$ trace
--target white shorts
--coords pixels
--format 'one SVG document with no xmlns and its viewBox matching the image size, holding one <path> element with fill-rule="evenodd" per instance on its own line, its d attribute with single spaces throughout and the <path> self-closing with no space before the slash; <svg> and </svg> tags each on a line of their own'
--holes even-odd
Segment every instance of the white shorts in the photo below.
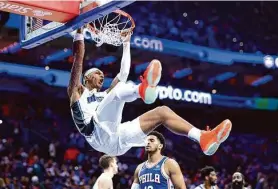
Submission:
<svg viewBox="0 0 278 189">
<path fill-rule="evenodd" d="M 110 122 L 105 122 L 95 123 L 95 127 L 93 132 L 91 136 L 85 136 L 88 143 L 96 150 L 112 156 L 117 156 L 125 154 L 130 148 L 135 147 L 141 147 L 145 146 L 145 141 L 147 136 L 142 130 L 140 126 L 139 117 L 136 119 L 116 125 Z M 116 128 L 117 128 L 116 132 L 112 132 L 112 128 Z"/>
<path fill-rule="evenodd" d="M 95 112 L 92 112 L 92 120 L 88 128 L 92 129 L 88 131 L 93 131 L 89 135 L 85 136 L 89 144 L 96 150 L 114 156 L 121 155 L 125 153 L 132 147 L 139 147 L 144 146 L 146 136 L 141 129 L 140 125 L 139 118 L 137 118 L 132 121 L 121 123 L 123 110 L 126 101 L 120 99 L 117 95 L 124 90 L 126 94 L 126 100 L 131 101 L 137 99 L 138 94 L 134 93 L 134 89 L 130 86 L 122 82 L 119 82 L 104 98 L 99 104 Z M 130 91 L 126 90 L 130 88 Z"/>
</svg>

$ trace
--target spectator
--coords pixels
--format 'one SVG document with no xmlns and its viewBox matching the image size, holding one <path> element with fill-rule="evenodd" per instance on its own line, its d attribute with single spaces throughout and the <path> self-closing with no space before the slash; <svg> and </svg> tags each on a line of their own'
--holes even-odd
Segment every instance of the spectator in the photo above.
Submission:
<svg viewBox="0 0 278 189">
<path fill-rule="evenodd" d="M 55 143 L 53 140 L 49 145 L 49 156 L 54 159 L 55 159 L 56 155 L 56 148 Z"/>
<path fill-rule="evenodd" d="M 194 189 L 215 189 L 219 188 L 217 186 L 217 177 L 216 172 L 214 168 L 210 166 L 208 166 L 204 167 L 201 171 L 201 176 L 203 180 L 203 184 L 201 184 Z"/>
</svg>

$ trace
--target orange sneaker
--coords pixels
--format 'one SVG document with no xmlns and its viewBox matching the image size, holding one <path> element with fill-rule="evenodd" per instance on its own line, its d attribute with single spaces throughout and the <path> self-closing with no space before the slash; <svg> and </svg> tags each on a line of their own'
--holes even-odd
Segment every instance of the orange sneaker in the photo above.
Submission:
<svg viewBox="0 0 278 189">
<path fill-rule="evenodd" d="M 160 61 L 155 59 L 153 60 L 152 60 L 142 76 L 140 77 L 141 83 L 139 87 L 139 94 L 140 96 L 146 104 L 150 104 L 154 102 L 156 99 L 158 95 L 156 91 L 156 87 L 158 84 L 161 78 L 162 67 Z"/>
<path fill-rule="evenodd" d="M 210 131 L 208 126 L 207 131 L 202 131 L 201 133 L 200 140 L 200 144 L 202 151 L 203 149 L 204 154 L 209 155 L 209 156 L 214 154 L 217 150 L 221 143 L 223 143 L 228 137 L 232 128 L 232 124 L 230 120 L 227 119 L 222 122 L 216 127 L 212 130 Z"/>
</svg>

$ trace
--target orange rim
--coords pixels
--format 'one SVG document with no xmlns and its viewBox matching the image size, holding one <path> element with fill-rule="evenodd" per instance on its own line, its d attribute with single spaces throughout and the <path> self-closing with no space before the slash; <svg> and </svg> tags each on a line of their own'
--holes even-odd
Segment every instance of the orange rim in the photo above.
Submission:
<svg viewBox="0 0 278 189">
<path fill-rule="evenodd" d="M 118 10 L 113 11 L 113 12 L 121 15 L 128 18 L 129 19 L 131 23 L 131 27 L 129 29 L 125 29 L 123 30 L 128 30 L 129 33 L 131 33 L 135 27 L 135 22 L 133 18 L 127 13 L 123 11 L 118 9 Z M 98 34 L 99 30 L 91 25 L 92 24 L 88 24 L 90 31 L 91 29 L 94 33 Z"/>
<path fill-rule="evenodd" d="M 121 10 L 115 10 L 114 12 L 126 17 L 130 20 L 132 25 L 129 29 L 132 31 L 135 27 L 135 23 L 132 17 L 127 13 Z"/>
</svg>

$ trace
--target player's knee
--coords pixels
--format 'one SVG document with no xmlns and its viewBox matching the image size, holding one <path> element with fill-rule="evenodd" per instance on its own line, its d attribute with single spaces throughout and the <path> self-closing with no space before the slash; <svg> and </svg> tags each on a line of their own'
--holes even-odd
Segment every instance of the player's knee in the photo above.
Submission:
<svg viewBox="0 0 278 189">
<path fill-rule="evenodd" d="M 121 91 L 126 88 L 126 83 L 121 81 L 117 83 L 116 86 L 110 91 L 112 92 L 119 98 L 121 95 Z"/>
<path fill-rule="evenodd" d="M 157 114 L 157 116 L 158 114 L 162 122 L 163 121 L 166 119 L 167 115 L 170 110 L 170 108 L 166 106 L 160 106 L 155 109 Z"/>
</svg>

